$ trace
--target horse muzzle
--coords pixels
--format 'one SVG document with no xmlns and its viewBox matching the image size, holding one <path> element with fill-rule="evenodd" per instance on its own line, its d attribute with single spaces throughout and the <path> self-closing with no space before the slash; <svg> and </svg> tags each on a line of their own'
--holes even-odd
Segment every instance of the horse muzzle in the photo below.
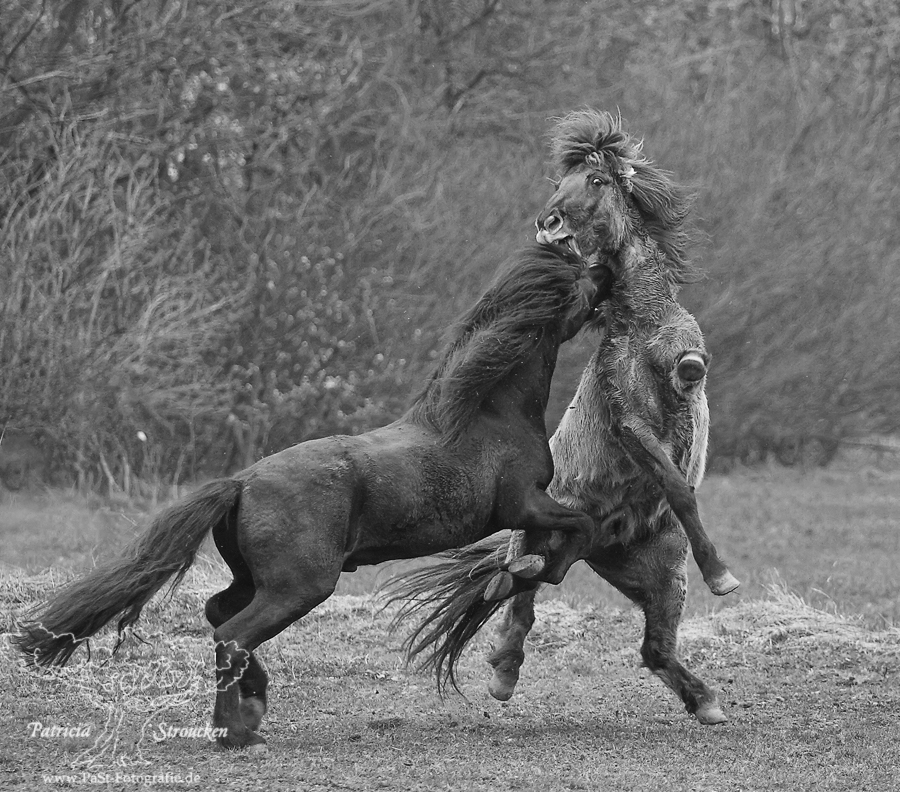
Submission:
<svg viewBox="0 0 900 792">
<path fill-rule="evenodd" d="M 557 209 L 552 209 L 543 213 L 534 221 L 537 229 L 536 242 L 543 244 L 563 244 L 568 246 L 570 250 L 581 256 L 581 253 L 573 233 L 566 222 L 562 213 Z"/>
</svg>

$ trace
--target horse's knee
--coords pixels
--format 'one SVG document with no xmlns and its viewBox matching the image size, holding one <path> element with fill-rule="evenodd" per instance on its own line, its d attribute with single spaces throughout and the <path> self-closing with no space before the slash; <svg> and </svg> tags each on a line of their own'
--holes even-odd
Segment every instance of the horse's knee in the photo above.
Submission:
<svg viewBox="0 0 900 792">
<path fill-rule="evenodd" d="M 662 666 L 662 656 L 658 649 L 645 642 L 641 647 L 640 653 L 644 666 L 652 671 Z"/>
<path fill-rule="evenodd" d="M 677 662 L 675 632 L 670 633 L 666 632 L 663 636 L 650 636 L 646 637 L 641 647 L 640 653 L 644 665 L 654 673 L 667 668 Z"/>
</svg>

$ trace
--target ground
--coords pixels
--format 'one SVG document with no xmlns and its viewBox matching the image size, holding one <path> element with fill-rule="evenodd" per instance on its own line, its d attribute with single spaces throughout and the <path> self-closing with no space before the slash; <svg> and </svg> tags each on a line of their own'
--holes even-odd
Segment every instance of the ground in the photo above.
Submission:
<svg viewBox="0 0 900 792">
<path fill-rule="evenodd" d="M 214 553 L 204 554 L 173 597 L 155 599 L 122 651 L 111 657 L 112 635 L 94 641 L 91 657 L 80 651 L 69 668 L 41 674 L 26 668 L 3 639 L 0 678 L 10 701 L 0 719 L 0 788 L 17 789 L 102 785 L 113 789 L 145 788 L 463 790 L 791 790 L 895 790 L 900 780 L 900 479 L 874 471 L 820 471 L 810 474 L 770 468 L 711 477 L 699 492 L 704 523 L 743 585 L 740 595 L 715 600 L 693 572 L 687 619 L 681 627 L 681 651 L 687 665 L 719 692 L 729 722 L 718 727 L 703 727 L 684 712 L 679 701 L 638 663 L 642 615 L 583 566 L 542 599 L 517 695 L 504 705 L 487 696 L 485 654 L 492 634 L 490 625 L 461 661 L 461 695 L 438 696 L 432 680 L 403 665 L 402 634 L 389 633 L 390 617 L 370 591 L 389 571 L 364 570 L 345 577 L 336 597 L 263 647 L 261 655 L 272 677 L 270 711 L 262 730 L 270 749 L 262 756 L 220 753 L 203 733 L 211 712 L 213 675 L 210 629 L 201 615 L 204 600 L 228 580 Z M 60 583 L 124 543 L 140 529 L 142 509 L 90 503 L 72 494 L 14 494 L 0 503 L 0 540 L 5 564 L 0 570 L 0 630 L 11 631 L 16 618 Z M 70 736 L 53 735 L 52 726 L 72 728 Z"/>
</svg>

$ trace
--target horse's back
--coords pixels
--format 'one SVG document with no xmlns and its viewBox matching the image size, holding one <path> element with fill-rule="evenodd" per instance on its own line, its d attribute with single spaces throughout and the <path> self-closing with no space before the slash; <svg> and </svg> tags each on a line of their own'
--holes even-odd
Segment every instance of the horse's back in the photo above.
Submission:
<svg viewBox="0 0 900 792">
<path fill-rule="evenodd" d="M 481 538 L 481 531 L 490 518 L 493 505 L 494 472 L 488 469 L 484 453 L 466 442 L 449 447 L 441 443 L 436 434 L 416 425 L 399 423 L 366 434 L 358 455 L 359 470 L 365 483 L 365 503 L 361 513 L 353 551 L 358 563 L 377 563 L 388 558 L 416 557 L 463 545 Z"/>
<path fill-rule="evenodd" d="M 263 458 L 236 476 L 243 482 L 239 514 L 240 528 L 243 541 L 258 545 L 268 543 L 274 547 L 303 541 L 306 534 L 333 540 L 324 542 L 336 549 L 341 546 L 354 510 L 358 508 L 361 480 L 351 451 L 354 439 L 336 436 L 307 441 Z"/>
<path fill-rule="evenodd" d="M 364 508 L 362 501 L 380 490 L 401 491 L 418 487 L 422 474 L 420 459 L 433 443 L 428 434 L 413 427 L 393 425 L 356 436 L 337 435 L 303 442 L 266 457 L 238 475 L 245 482 L 244 496 L 256 499 L 264 498 L 285 502 L 298 511 L 320 514 L 336 511 L 347 512 L 346 500 L 352 500 L 355 509 Z"/>
</svg>

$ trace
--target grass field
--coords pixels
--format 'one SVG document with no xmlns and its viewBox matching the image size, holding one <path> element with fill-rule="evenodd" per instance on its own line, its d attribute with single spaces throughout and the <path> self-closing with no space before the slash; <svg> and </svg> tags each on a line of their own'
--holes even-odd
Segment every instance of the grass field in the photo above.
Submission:
<svg viewBox="0 0 900 792">
<path fill-rule="evenodd" d="M 683 712 L 679 701 L 638 663 L 642 615 L 583 566 L 543 596 L 517 695 L 504 705 L 486 694 L 488 630 L 476 640 L 460 667 L 464 696 L 438 697 L 432 680 L 404 667 L 400 650 L 403 634 L 389 635 L 390 613 L 381 612 L 369 592 L 390 570 L 361 570 L 342 579 L 337 596 L 263 647 L 261 654 L 272 678 L 269 714 L 262 727 L 270 749 L 264 756 L 223 754 L 205 739 L 172 730 L 202 728 L 210 720 L 213 680 L 211 632 L 202 615 L 203 601 L 227 579 L 214 553 L 202 556 L 173 598 L 156 600 L 147 610 L 134 639 L 110 658 L 111 635 L 94 642 L 91 658 L 80 652 L 70 668 L 39 674 L 26 668 L 4 640 L 1 681 L 11 700 L 1 716 L 0 788 L 25 789 L 103 785 L 113 789 L 211 787 L 227 789 L 670 790 L 894 790 L 900 787 L 900 479 L 892 475 L 826 470 L 804 476 L 778 467 L 710 477 L 699 492 L 703 521 L 743 586 L 739 595 L 715 600 L 694 575 L 681 640 L 686 664 L 718 691 L 730 722 L 720 727 L 702 727 Z M 124 544 L 138 529 L 144 516 L 139 508 L 107 507 L 55 492 L 41 496 L 6 496 L 0 506 L 0 615 L 5 633 L 13 628 L 16 617 L 71 575 Z M 36 724 L 77 727 L 72 737 L 41 736 Z"/>
</svg>

